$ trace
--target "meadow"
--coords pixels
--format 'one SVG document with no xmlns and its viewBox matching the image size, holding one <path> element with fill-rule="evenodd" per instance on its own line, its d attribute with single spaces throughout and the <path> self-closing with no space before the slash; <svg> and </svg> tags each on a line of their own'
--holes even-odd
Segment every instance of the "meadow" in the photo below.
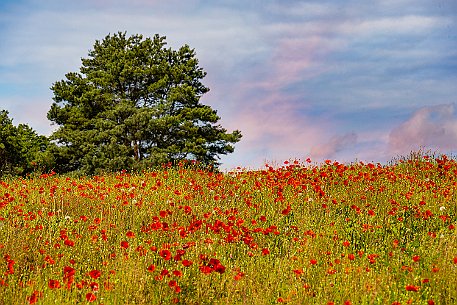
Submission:
<svg viewBox="0 0 457 305">
<path fill-rule="evenodd" d="M 0 304 L 319 304 L 457 304 L 457 161 L 445 156 L 412 155 L 386 165 L 365 163 L 342 164 L 328 160 L 321 164 L 304 161 L 287 161 L 279 166 L 266 165 L 263 169 L 252 171 L 240 169 L 225 173 L 212 172 L 187 164 L 141 173 L 124 172 L 91 177 L 74 177 L 54 174 L 32 175 L 26 178 L 3 178 L 0 184 Z"/>
</svg>

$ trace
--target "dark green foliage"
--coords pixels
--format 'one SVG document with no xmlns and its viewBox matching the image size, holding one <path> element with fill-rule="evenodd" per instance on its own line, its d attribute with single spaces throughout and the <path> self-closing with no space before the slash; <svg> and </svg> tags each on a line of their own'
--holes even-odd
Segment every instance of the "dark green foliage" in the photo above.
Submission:
<svg viewBox="0 0 457 305">
<path fill-rule="evenodd" d="M 185 160 L 195 160 L 208 165 L 217 165 L 218 155 L 230 153 L 234 150 L 232 145 L 241 139 L 240 131 L 229 133 L 217 123 L 219 118 L 215 110 L 199 102 L 202 95 L 210 90 L 200 82 L 206 74 L 198 65 L 194 50 L 186 45 L 177 50 L 166 48 L 165 38 L 158 35 L 144 39 L 140 34 L 127 37 L 125 33 L 117 33 L 95 43 L 94 49 L 89 52 L 89 58 L 83 58 L 80 73 L 67 73 L 66 79 L 53 84 L 54 100 L 47 118 L 59 126 L 50 139 L 56 140 L 55 154 L 60 172 L 78 171 L 88 174 L 104 171 L 135 168 L 140 169 L 164 163 Z"/>
<path fill-rule="evenodd" d="M 40 170 L 51 169 L 53 162 L 53 158 L 51 154 L 46 151 L 50 144 L 47 138 L 39 135 L 31 128 L 25 124 L 13 125 L 12 120 L 8 116 L 8 111 L 2 110 L 0 113 L 0 176 L 7 175 L 23 175 L 31 172 L 35 170 Z"/>
</svg>

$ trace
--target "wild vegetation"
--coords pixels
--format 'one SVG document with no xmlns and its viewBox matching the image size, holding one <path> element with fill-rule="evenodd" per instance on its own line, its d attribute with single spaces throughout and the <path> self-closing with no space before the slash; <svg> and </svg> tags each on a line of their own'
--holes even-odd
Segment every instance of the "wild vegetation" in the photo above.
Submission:
<svg viewBox="0 0 457 305">
<path fill-rule="evenodd" d="M 0 177 L 4 175 L 24 175 L 40 169 L 50 168 L 53 163 L 53 156 L 47 150 L 49 143 L 48 138 L 37 134 L 31 127 L 26 124 L 13 125 L 13 121 L 9 116 L 9 112 L 5 110 L 0 110 Z"/>
<path fill-rule="evenodd" d="M 457 250 L 456 161 L 447 157 L 413 156 L 387 165 L 358 163 L 345 164 L 329 161 L 322 164 L 292 161 L 280 167 L 266 166 L 263 170 L 251 171 L 240 169 L 227 173 L 208 171 L 189 164 L 136 174 L 124 172 L 99 176 L 75 178 L 52 173 L 24 178 L 4 178 L 0 188 L 0 304 L 277 304 L 457 304 Z"/>
</svg>

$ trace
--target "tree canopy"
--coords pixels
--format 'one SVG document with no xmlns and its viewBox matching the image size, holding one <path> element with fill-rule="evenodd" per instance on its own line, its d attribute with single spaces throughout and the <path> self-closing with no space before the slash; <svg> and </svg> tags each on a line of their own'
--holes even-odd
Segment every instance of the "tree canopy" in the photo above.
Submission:
<svg viewBox="0 0 457 305">
<path fill-rule="evenodd" d="M 9 113 L 5 110 L 0 110 L 0 176 L 7 174 L 16 175 L 23 175 L 31 172 L 36 169 L 48 169 L 53 162 L 52 156 L 46 151 L 50 143 L 46 137 L 37 134 L 32 128 L 25 124 L 13 125 L 13 120 L 8 117 Z"/>
<path fill-rule="evenodd" d="M 54 94 L 53 103 L 47 115 L 49 120 L 59 126 L 50 138 L 58 144 L 54 148 L 59 172 L 78 171 L 91 174 L 101 170 L 115 170 L 131 168 L 142 168 L 185 159 L 198 161 L 208 165 L 218 165 L 219 155 L 233 152 L 235 143 L 241 139 L 241 133 L 237 130 L 231 133 L 217 124 L 220 119 L 216 111 L 200 102 L 201 96 L 210 90 L 200 82 L 207 74 L 199 67 L 195 52 L 187 44 L 176 50 L 166 47 L 166 38 L 156 34 L 153 38 L 145 38 L 141 35 L 128 36 L 120 32 L 106 37 L 101 41 L 96 41 L 87 58 L 81 58 L 82 64 L 79 72 L 66 73 L 66 79 L 54 83 L 51 88 Z"/>
</svg>

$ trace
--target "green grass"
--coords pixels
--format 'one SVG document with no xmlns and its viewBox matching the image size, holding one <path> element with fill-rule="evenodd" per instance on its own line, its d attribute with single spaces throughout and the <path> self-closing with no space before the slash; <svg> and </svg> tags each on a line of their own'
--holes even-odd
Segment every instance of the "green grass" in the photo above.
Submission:
<svg viewBox="0 0 457 305">
<path fill-rule="evenodd" d="M 5 179 L 0 185 L 0 304 L 238 304 L 457 304 L 457 299 L 456 184 L 457 162 L 444 156 L 437 158 L 416 156 L 387 166 L 360 163 L 347 165 L 329 162 L 320 165 L 294 163 L 258 171 L 240 170 L 225 174 L 180 167 L 138 174 L 123 173 L 79 178 L 49 175 Z"/>
</svg>

